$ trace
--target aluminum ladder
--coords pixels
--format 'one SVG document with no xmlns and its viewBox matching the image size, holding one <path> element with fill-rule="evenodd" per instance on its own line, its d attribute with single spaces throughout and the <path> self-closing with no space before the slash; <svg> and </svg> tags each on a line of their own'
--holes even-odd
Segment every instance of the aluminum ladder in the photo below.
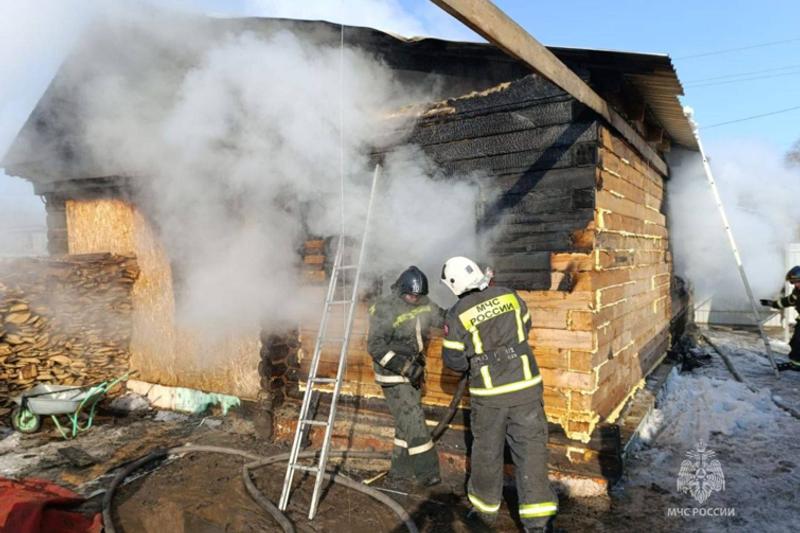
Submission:
<svg viewBox="0 0 800 533">
<path fill-rule="evenodd" d="M 376 165 L 373 175 L 365 223 L 356 264 L 343 264 L 347 244 L 344 231 L 339 235 L 336 254 L 332 269 L 306 385 L 278 508 L 284 512 L 288 506 L 294 474 L 298 470 L 317 475 L 314 486 L 308 517 L 313 520 L 317 510 L 327 463 L 333 426 L 335 420 L 337 403 L 345 373 L 347 355 L 351 332 L 357 304 L 358 288 L 364 260 L 371 214 L 378 180 L 382 170 L 380 165 Z M 325 434 L 315 465 L 305 465 L 298 462 L 300 450 L 308 432 L 312 426 L 325 427 Z M 315 420 L 311 412 L 312 398 L 317 385 L 334 384 L 329 412 L 326 420 Z M 341 342 L 336 377 L 317 377 L 323 346 L 335 342 Z M 331 337 L 328 333 L 329 318 L 333 309 L 342 309 L 346 315 L 343 336 Z M 352 286 L 347 297 L 347 272 L 354 272 L 352 279 Z M 337 291 L 345 295 L 344 299 L 337 299 Z"/>
</svg>

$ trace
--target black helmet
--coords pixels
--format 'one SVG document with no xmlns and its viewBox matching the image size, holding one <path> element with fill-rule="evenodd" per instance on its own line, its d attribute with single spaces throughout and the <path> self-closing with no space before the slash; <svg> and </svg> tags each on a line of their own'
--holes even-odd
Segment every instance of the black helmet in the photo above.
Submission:
<svg viewBox="0 0 800 533">
<path fill-rule="evenodd" d="M 786 276 L 786 281 L 790 283 L 800 282 L 800 266 L 793 266 L 788 272 Z"/>
<path fill-rule="evenodd" d="M 420 269 L 415 266 L 410 266 L 402 273 L 390 288 L 398 294 L 428 295 L 428 281 L 426 276 Z"/>
</svg>

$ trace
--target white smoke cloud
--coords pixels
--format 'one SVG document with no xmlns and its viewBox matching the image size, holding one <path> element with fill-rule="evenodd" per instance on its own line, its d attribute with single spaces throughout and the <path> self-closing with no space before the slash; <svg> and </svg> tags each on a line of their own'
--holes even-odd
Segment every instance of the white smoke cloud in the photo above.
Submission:
<svg viewBox="0 0 800 533">
<path fill-rule="evenodd" d="M 345 164 L 345 223 L 349 233 L 360 235 L 373 167 L 369 154 L 377 143 L 398 142 L 411 124 L 393 112 L 408 104 L 432 99 L 431 87 L 402 87 L 389 69 L 361 50 L 311 45 L 303 37 L 282 30 L 268 38 L 250 33 L 224 37 L 198 32 L 196 25 L 183 27 L 181 19 L 158 19 L 133 13 L 111 24 L 136 25 L 139 39 L 127 46 L 123 63 L 94 40 L 86 46 L 93 52 L 74 82 L 81 95 L 86 139 L 98 164 L 110 174 L 132 174 L 143 185 L 138 201 L 151 213 L 174 264 L 179 284 L 181 318 L 194 325 L 223 332 L 242 324 L 242 317 L 263 317 L 277 327 L 302 315 L 313 304 L 301 298 L 297 251 L 306 235 L 334 236 L 340 229 L 340 156 Z M 473 254 L 480 248 L 475 235 L 475 205 L 479 192 L 468 177 L 447 183 L 419 149 L 404 147 L 388 153 L 371 229 L 369 274 L 393 277 L 412 262 L 427 270 L 434 288 L 441 263 L 452 253 Z M 132 78 L 128 66 L 145 64 L 148 75 Z"/>
<path fill-rule="evenodd" d="M 740 140 L 710 146 L 707 150 L 714 176 L 750 283 L 756 298 L 774 298 L 781 289 L 786 270 L 785 251 L 787 244 L 799 241 L 800 217 L 794 202 L 800 190 L 800 171 L 785 166 L 783 153 L 771 145 L 751 140 Z M 689 279 L 695 287 L 697 303 L 712 297 L 712 308 L 719 311 L 750 310 L 748 301 L 698 154 L 680 151 L 671 158 L 673 174 L 668 184 L 670 237 L 675 257 L 676 272 Z"/>
<path fill-rule="evenodd" d="M 23 2 L 0 2 L 0 86 L 0 156 L 5 152 L 52 78 L 58 67 L 88 23 L 101 13 L 114 16 L 131 17 L 131 12 L 146 4 L 156 7 L 209 15 L 278 17 L 328 21 L 376 28 L 406 36 L 426 35 L 465 40 L 481 40 L 474 33 L 426 0 L 418 0 L 402 3 L 396 0 L 311 0 L 299 2 L 291 0 L 254 0 L 232 3 L 221 0 L 124 0 L 108 3 L 101 0 L 27 0 Z M 23 180 L 5 175 L 0 169 L 0 233 L 33 227 L 45 227 L 45 214 L 43 204 L 33 193 L 32 187 Z M 0 236 L 0 254 L 14 252 L 12 242 Z M 129 46 L 135 50 L 137 43 L 130 41 Z"/>
</svg>

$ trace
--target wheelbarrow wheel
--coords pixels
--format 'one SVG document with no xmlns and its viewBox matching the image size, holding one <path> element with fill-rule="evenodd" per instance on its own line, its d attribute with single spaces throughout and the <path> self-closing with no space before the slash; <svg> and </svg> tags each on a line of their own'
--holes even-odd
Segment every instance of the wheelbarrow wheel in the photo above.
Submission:
<svg viewBox="0 0 800 533">
<path fill-rule="evenodd" d="M 26 408 L 25 409 L 19 406 L 12 409 L 11 417 L 12 427 L 21 433 L 35 433 L 40 429 L 42 422 L 41 417 Z"/>
</svg>

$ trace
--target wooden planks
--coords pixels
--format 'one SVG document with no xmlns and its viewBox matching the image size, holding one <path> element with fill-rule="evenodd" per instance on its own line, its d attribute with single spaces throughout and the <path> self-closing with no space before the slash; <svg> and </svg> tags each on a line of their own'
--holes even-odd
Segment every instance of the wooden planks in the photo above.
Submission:
<svg viewBox="0 0 800 533">
<path fill-rule="evenodd" d="M 88 254 L 62 257 L 8 259 L 0 261 L 0 373 L 0 415 L 5 412 L 13 396 L 40 383 L 80 386 L 118 377 L 129 370 L 132 304 L 131 289 L 139 274 L 136 260 L 129 256 L 106 254 Z"/>
<path fill-rule="evenodd" d="M 462 106 L 450 108 L 459 114 L 460 120 L 446 120 L 446 115 L 441 117 L 431 116 L 421 118 L 417 125 L 414 136 L 415 142 L 424 145 L 432 145 L 523 131 L 567 124 L 579 119 L 585 111 L 584 107 L 566 94 L 561 93 L 551 97 L 539 96 L 540 102 L 532 102 L 529 97 L 522 96 L 516 101 L 509 101 L 508 94 L 503 94 L 505 98 L 494 105 L 489 101 L 483 102 L 480 108 L 470 111 Z M 539 95 L 543 91 L 543 87 L 537 86 Z M 530 82 L 532 89 L 535 83 Z"/>
<path fill-rule="evenodd" d="M 593 221 L 596 176 L 594 169 L 599 139 L 596 119 L 584 106 L 550 83 L 537 76 L 528 76 L 516 81 L 502 84 L 489 90 L 435 104 L 422 113 L 407 141 L 420 145 L 445 173 L 456 179 L 466 174 L 479 184 L 481 201 L 477 207 L 477 223 L 479 231 L 493 235 L 487 250 L 491 264 L 497 264 L 498 282 L 515 288 L 569 290 L 570 282 L 563 276 L 554 279 L 545 252 L 570 252 L 592 249 L 591 235 L 584 230 Z M 323 279 L 309 259 L 304 266 L 307 278 Z"/>
<path fill-rule="evenodd" d="M 594 218 L 596 174 L 594 167 L 599 139 L 596 119 L 584 107 L 555 86 L 537 76 L 529 76 L 482 92 L 436 104 L 423 113 L 408 141 L 419 145 L 448 174 L 455 177 L 465 174 L 473 175 L 480 188 L 477 223 L 479 231 L 492 236 L 488 247 L 489 261 L 496 266 L 498 283 L 518 289 L 570 290 L 571 282 L 563 276 L 554 278 L 546 253 L 591 250 L 591 236 L 584 231 Z"/>
<path fill-rule="evenodd" d="M 584 397 L 581 406 L 584 414 L 592 413 L 598 422 L 615 411 L 664 353 L 669 344 L 671 258 L 669 251 L 665 216 L 661 211 L 664 192 L 662 178 L 616 135 L 607 128 L 601 128 L 598 154 L 594 262 L 592 277 L 596 346 L 591 358 L 587 358 L 581 363 L 591 365 L 596 378 L 597 389 L 588 397 Z"/>
<path fill-rule="evenodd" d="M 540 120 L 527 131 L 519 120 L 503 129 L 502 122 L 509 119 L 509 106 L 516 105 L 536 118 L 535 104 L 514 102 L 522 94 L 514 82 L 487 93 L 449 101 L 450 111 L 424 117 L 414 134 L 428 143 L 422 147 L 453 176 L 467 169 L 478 172 L 482 201 L 478 211 L 477 225 L 492 234 L 489 250 L 499 284 L 516 287 L 532 313 L 533 327 L 529 340 L 543 376 L 547 420 L 562 427 L 567 438 L 586 442 L 603 419 L 616 410 L 657 360 L 669 341 L 671 259 L 663 207 L 662 177 L 612 131 L 595 123 L 560 125 L 547 121 L 567 117 L 566 108 L 548 102 L 548 120 Z M 380 396 L 366 351 L 367 318 L 362 307 L 358 312 L 344 391 L 354 396 Z M 442 368 L 439 337 L 435 337 L 428 352 L 427 385 L 423 403 L 441 407 L 450 401 L 459 377 Z M 304 328 L 300 367 L 302 376 L 314 336 L 311 328 Z M 307 251 L 305 268 L 318 268 L 323 262 Z M 333 373 L 336 353 L 325 353 L 323 367 Z M 458 135 L 479 135 L 481 127 L 491 128 L 491 135 L 468 139 Z M 444 128 L 448 135 L 438 144 L 433 128 Z M 561 144 L 567 131 L 575 142 Z M 537 81 L 525 79 L 520 85 L 536 86 Z M 473 121 L 461 129 L 457 124 L 464 120 Z M 542 139 L 527 138 L 542 133 Z"/>
</svg>

